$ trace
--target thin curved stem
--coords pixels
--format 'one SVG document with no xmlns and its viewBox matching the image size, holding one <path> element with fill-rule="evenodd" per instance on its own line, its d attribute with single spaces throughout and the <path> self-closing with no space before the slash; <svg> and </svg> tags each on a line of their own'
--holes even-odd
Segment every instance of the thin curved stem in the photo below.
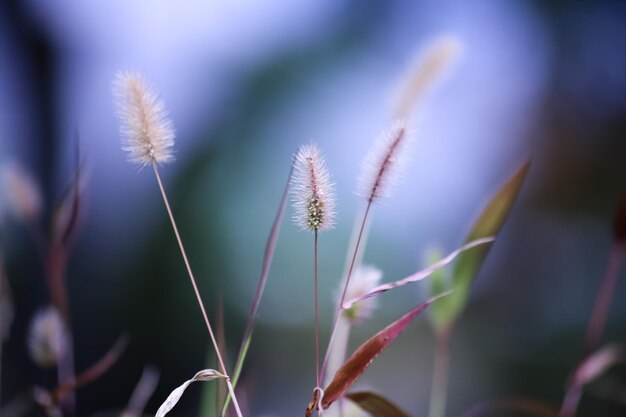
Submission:
<svg viewBox="0 0 626 417">
<path fill-rule="evenodd" d="M 219 364 L 221 368 L 221 372 L 226 376 L 226 383 L 233 401 L 238 417 L 242 417 L 242 413 L 239 406 L 233 387 L 220 351 L 211 325 L 209 320 L 201 297 L 183 244 L 163 185 L 158 168 L 156 163 L 152 163 L 155 174 L 172 226 L 192 285 L 200 308 L 212 342 L 215 349 Z"/>
<path fill-rule="evenodd" d="M 354 268 L 359 251 L 360 246 L 363 235 L 372 203 L 371 199 L 368 203 L 363 215 L 363 219 L 360 226 L 359 231 L 347 276 L 346 277 L 341 297 L 336 310 L 332 329 L 322 366 L 319 380 L 323 379 L 324 373 L 328 362 L 332 344 L 333 344 L 336 333 L 338 327 L 338 323 L 342 308 L 347 292 L 349 284 Z"/>
</svg>

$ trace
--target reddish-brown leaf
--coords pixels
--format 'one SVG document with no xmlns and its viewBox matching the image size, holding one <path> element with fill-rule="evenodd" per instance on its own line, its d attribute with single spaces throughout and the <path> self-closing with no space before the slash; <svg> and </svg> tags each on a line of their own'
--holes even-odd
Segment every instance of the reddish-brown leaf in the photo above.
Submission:
<svg viewBox="0 0 626 417">
<path fill-rule="evenodd" d="M 324 392 L 324 396 L 322 403 L 323 408 L 327 408 L 338 399 L 342 397 L 345 393 L 362 375 L 378 355 L 390 344 L 395 340 L 410 323 L 432 303 L 439 298 L 448 294 L 449 292 L 432 298 L 412 310 L 385 328 L 361 345 L 345 363 L 339 369 Z"/>
</svg>

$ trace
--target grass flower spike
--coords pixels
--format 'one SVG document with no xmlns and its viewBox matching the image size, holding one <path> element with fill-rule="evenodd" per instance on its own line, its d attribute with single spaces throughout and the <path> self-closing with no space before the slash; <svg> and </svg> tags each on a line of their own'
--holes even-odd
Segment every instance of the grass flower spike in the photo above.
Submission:
<svg viewBox="0 0 626 417">
<path fill-rule="evenodd" d="M 330 181 L 330 177 L 325 165 L 324 159 L 318 147 L 312 144 L 301 147 L 295 157 L 294 166 L 294 175 L 291 189 L 295 212 L 294 221 L 302 230 L 323 231 L 332 228 L 335 220 L 335 200 L 333 186 Z"/>
<path fill-rule="evenodd" d="M 362 172 L 359 181 L 357 193 L 369 203 L 375 202 L 389 194 L 389 190 L 406 158 L 406 149 L 411 139 L 411 132 L 406 121 L 401 120 L 393 122 L 390 128 L 382 133 L 376 143 L 365 158 L 362 168 Z"/>
<path fill-rule="evenodd" d="M 131 72 L 119 72 L 114 81 L 113 87 L 117 102 L 118 112 L 121 122 L 121 133 L 124 138 L 123 148 L 129 155 L 129 160 L 142 166 L 151 165 L 153 169 L 185 266 L 212 343 L 216 353 L 221 372 L 225 377 L 225 381 L 238 417 L 243 417 L 232 383 L 229 376 L 219 347 L 198 288 L 196 280 L 190 265 L 189 260 L 160 175 L 159 164 L 173 162 L 174 129 L 164 103 L 142 75 Z"/>
<path fill-rule="evenodd" d="M 314 294 L 315 316 L 315 352 L 316 390 L 321 390 L 321 376 L 319 362 L 319 308 L 318 285 L 318 232 L 332 228 L 334 224 L 335 212 L 335 200 L 333 186 L 330 181 L 330 177 L 325 165 L 324 159 L 319 149 L 315 144 L 300 146 L 294 160 L 291 190 L 295 209 L 294 222 L 303 230 L 313 231 L 314 237 Z"/>
<path fill-rule="evenodd" d="M 144 166 L 154 163 L 168 163 L 174 161 L 173 150 L 175 135 L 173 124 L 168 115 L 168 110 L 156 91 L 142 75 L 132 72 L 119 72 L 114 82 L 114 92 L 117 102 L 118 113 L 121 123 L 121 133 L 124 139 L 123 149 L 128 153 L 130 162 Z"/>
</svg>

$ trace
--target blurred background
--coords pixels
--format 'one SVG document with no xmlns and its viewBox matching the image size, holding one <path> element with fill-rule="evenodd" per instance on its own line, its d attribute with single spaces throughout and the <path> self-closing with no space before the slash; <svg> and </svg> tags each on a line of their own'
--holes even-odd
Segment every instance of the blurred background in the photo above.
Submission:
<svg viewBox="0 0 626 417">
<path fill-rule="evenodd" d="M 132 69 L 143 73 L 158 86 L 177 129 L 176 162 L 161 171 L 207 307 L 213 315 L 223 299 L 229 358 L 235 357 L 261 266 L 264 245 L 286 181 L 292 155 L 300 144 L 315 141 L 324 149 L 338 194 L 339 224 L 320 238 L 321 341 L 328 340 L 334 300 L 354 219 L 362 205 L 354 191 L 360 163 L 376 136 L 388 125 L 398 87 L 417 53 L 438 35 L 455 36 L 462 44 L 462 54 L 423 98 L 415 114 L 416 140 L 411 160 L 391 197 L 376 207 L 364 262 L 382 268 L 385 280 L 399 279 L 425 266 L 425 253 L 436 246 L 447 253 L 460 245 L 484 203 L 527 156 L 534 160 L 522 193 L 472 289 L 471 301 L 456 328 L 452 348 L 448 415 L 456 416 L 481 401 L 512 396 L 532 397 L 559 405 L 568 376 L 579 360 L 584 333 L 612 243 L 612 220 L 626 183 L 626 4 L 621 1 L 300 1 L 71 1 L 4 0 L 0 5 L 0 163 L 20 163 L 39 183 L 44 202 L 44 225 L 73 175 L 76 137 L 85 166 L 80 233 L 69 256 L 67 278 L 77 371 L 96 362 L 122 333 L 131 337 L 125 354 L 106 374 L 77 393 L 78 416 L 124 407 L 146 364 L 159 369 L 162 378 L 145 411 L 152 414 L 170 391 L 206 365 L 210 344 L 151 170 L 129 165 L 122 150 L 110 85 L 117 70 Z M 301 416 L 314 386 L 312 266 L 312 238 L 290 223 L 291 209 L 286 215 L 244 374 L 250 416 Z M 55 372 L 40 370 L 29 357 L 26 340 L 32 315 L 49 304 L 43 261 L 28 229 L 11 215 L 5 196 L 0 201 L 2 247 L 16 315 L 2 357 L 2 404 L 36 386 L 53 387 Z M 382 392 L 416 417 L 427 413 L 432 370 L 434 338 L 427 317 L 420 317 L 371 367 L 356 386 Z M 427 281 L 382 296 L 376 317 L 353 330 L 354 347 L 428 296 Z M 593 389 L 584 397 L 580 416 L 626 415 L 626 387 L 623 369 L 614 371 L 602 382 L 611 389 Z M 626 342 L 626 278 L 622 272 L 603 341 Z M 202 384 L 193 384 L 171 415 L 197 416 L 201 402 Z"/>
</svg>

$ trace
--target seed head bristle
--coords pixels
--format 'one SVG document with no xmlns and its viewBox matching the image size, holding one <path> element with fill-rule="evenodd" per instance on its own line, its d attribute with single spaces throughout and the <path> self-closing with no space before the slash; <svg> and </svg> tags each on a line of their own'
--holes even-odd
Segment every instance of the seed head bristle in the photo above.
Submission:
<svg viewBox="0 0 626 417">
<path fill-rule="evenodd" d="M 37 313 L 31 324 L 28 339 L 28 345 L 31 356 L 35 363 L 43 367 L 53 366 L 57 364 L 61 356 L 65 353 L 67 346 L 67 338 L 66 327 L 61 316 L 56 309 L 50 307 Z"/>
<path fill-rule="evenodd" d="M 330 177 L 325 165 L 324 159 L 316 144 L 302 146 L 298 151 L 294 160 L 294 172 L 291 187 L 292 198 L 295 211 L 294 221 L 302 230 L 319 231 L 327 230 L 333 227 L 335 218 L 335 201 L 333 185 L 330 181 Z"/>
<path fill-rule="evenodd" d="M 405 120 L 393 122 L 390 128 L 382 133 L 373 146 L 366 157 L 363 164 L 358 186 L 358 195 L 365 199 L 370 203 L 374 202 L 383 197 L 388 195 L 390 187 L 399 173 L 401 167 L 405 161 L 407 152 L 407 148 L 412 138 L 412 132 Z"/>
<path fill-rule="evenodd" d="M 157 92 L 143 76 L 134 72 L 121 72 L 116 75 L 113 85 L 117 108 L 117 112 L 121 123 L 121 134 L 123 138 L 123 150 L 127 152 L 129 161 L 143 166 L 153 163 L 168 163 L 174 160 L 173 149 L 175 134 L 173 124 L 169 117 L 167 108 Z"/>
<path fill-rule="evenodd" d="M 360 266 L 354 272 L 346 293 L 346 299 L 349 300 L 359 297 L 367 293 L 379 284 L 383 275 L 382 271 L 372 266 Z M 373 297 L 356 303 L 349 308 L 341 311 L 345 318 L 352 324 L 359 324 L 364 320 L 371 318 L 378 305 L 377 298 Z"/>
</svg>

